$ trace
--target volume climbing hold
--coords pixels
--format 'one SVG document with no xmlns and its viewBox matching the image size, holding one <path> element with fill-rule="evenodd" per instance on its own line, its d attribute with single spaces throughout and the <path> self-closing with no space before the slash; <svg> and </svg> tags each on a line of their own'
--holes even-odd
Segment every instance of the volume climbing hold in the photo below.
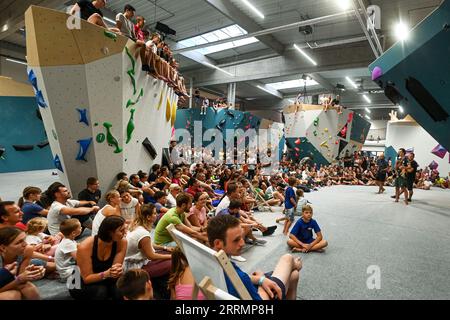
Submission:
<svg viewBox="0 0 450 320">
<path fill-rule="evenodd" d="M 86 139 L 82 139 L 77 141 L 78 144 L 79 142 L 79 150 L 76 160 L 82 160 L 87 162 L 86 158 L 85 157 L 90 145 L 92 141 L 92 138 L 88 138 Z"/>
</svg>

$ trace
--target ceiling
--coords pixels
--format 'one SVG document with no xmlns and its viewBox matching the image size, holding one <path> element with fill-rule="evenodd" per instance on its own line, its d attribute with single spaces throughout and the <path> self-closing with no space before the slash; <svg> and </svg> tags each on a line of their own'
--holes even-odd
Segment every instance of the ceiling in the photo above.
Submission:
<svg viewBox="0 0 450 320">
<path fill-rule="evenodd" d="M 373 119 L 386 117 L 393 106 L 381 93 L 369 93 L 379 88 L 371 81 L 367 66 L 376 58 L 354 13 L 333 20 L 312 25 L 312 33 L 305 35 L 296 27 L 258 37 L 258 42 L 213 53 L 206 56 L 193 56 L 187 52 L 175 54 L 181 65 L 181 71 L 186 77 L 191 79 L 194 87 L 199 87 L 226 96 L 228 83 L 236 82 L 236 98 L 247 110 L 256 109 L 278 109 L 290 99 L 296 96 L 303 88 L 293 88 L 278 91 L 277 96 L 271 95 L 256 86 L 275 82 L 300 79 L 304 73 L 309 75 L 320 84 L 306 89 L 308 94 L 337 93 L 335 88 L 337 84 L 344 85 L 346 90 L 340 93 L 342 103 L 349 108 L 366 108 L 373 109 L 370 115 Z M 145 17 L 147 25 L 152 30 L 158 20 L 176 31 L 176 36 L 169 36 L 168 40 L 173 48 L 177 48 L 178 41 L 196 36 L 225 27 L 237 24 L 249 33 L 343 12 L 338 3 L 343 0 L 248 0 L 264 14 L 264 20 L 251 10 L 240 0 L 108 0 L 106 9 L 102 10 L 107 17 L 112 18 L 128 3 L 136 7 L 136 13 Z M 440 4 L 440 0 L 362 0 L 364 6 L 377 5 L 381 7 L 381 29 L 377 31 L 383 51 L 387 50 L 395 41 L 392 36 L 393 24 L 401 18 L 413 27 Z M 42 0 L 38 1 L 24 0 L 19 1 L 3 0 L 0 5 L 0 10 L 12 16 L 17 30 L 0 36 L 0 48 L 25 48 L 24 32 L 17 29 L 23 25 L 23 12 L 31 3 L 50 7 L 61 10 L 75 1 Z M 313 66 L 292 47 L 293 45 L 318 47 L 304 50 L 318 62 L 318 66 Z M 231 77 L 219 71 L 206 67 L 201 61 L 206 61 L 232 73 Z M 20 58 L 24 56 L 24 50 L 18 50 L 16 55 L 12 50 L 7 54 Z M 346 81 L 346 77 L 350 78 L 359 86 L 356 90 Z M 368 104 L 362 97 L 362 93 L 369 95 L 373 103 Z M 0 19 L 0 27 L 7 20 Z M 360 0 L 353 0 L 356 4 Z"/>
</svg>

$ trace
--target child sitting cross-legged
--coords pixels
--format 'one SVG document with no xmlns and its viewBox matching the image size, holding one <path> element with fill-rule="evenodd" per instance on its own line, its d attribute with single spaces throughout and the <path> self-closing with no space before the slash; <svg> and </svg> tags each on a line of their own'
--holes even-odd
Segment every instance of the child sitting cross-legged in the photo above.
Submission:
<svg viewBox="0 0 450 320">
<path fill-rule="evenodd" d="M 325 240 L 324 240 L 319 226 L 316 221 L 317 220 L 312 219 L 313 213 L 313 208 L 309 205 L 304 205 L 302 208 L 302 215 L 291 230 L 287 244 L 291 247 L 293 252 L 299 252 L 322 251 L 329 243 Z M 315 233 L 316 237 L 314 240 L 312 229 Z"/>
<path fill-rule="evenodd" d="M 61 280 L 64 280 L 71 276 L 76 266 L 77 243 L 75 240 L 81 233 L 82 228 L 79 220 L 74 218 L 63 220 L 63 222 L 60 225 L 60 231 L 64 236 L 63 240 L 59 244 L 56 250 L 55 256 L 56 268 Z"/>
</svg>

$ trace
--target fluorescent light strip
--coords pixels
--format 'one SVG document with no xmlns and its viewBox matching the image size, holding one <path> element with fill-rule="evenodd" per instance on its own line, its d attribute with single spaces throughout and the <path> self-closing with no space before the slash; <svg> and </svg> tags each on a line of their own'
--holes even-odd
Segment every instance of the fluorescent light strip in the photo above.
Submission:
<svg viewBox="0 0 450 320">
<path fill-rule="evenodd" d="M 266 92 L 275 96 L 277 96 L 276 94 L 265 88 L 259 85 L 257 85 L 257 89 L 258 88 Z"/>
<path fill-rule="evenodd" d="M 399 110 L 402 114 L 404 111 L 404 110 L 402 106 L 399 106 Z"/>
<path fill-rule="evenodd" d="M 317 66 L 317 63 L 305 52 L 299 47 L 295 44 L 294 43 L 294 48 L 296 49 L 306 58 L 315 66 Z"/>
<path fill-rule="evenodd" d="M 109 18 L 105 17 L 103 17 L 103 19 L 110 23 L 115 24 L 116 24 L 116 21 L 113 20 Z"/>
<path fill-rule="evenodd" d="M 371 113 L 370 109 L 366 107 L 366 109 L 365 107 L 366 112 Z"/>
<path fill-rule="evenodd" d="M 27 63 L 22 61 L 8 58 L 5 59 L 5 60 L 10 62 L 19 63 L 17 64 L 27 65 Z"/>
<path fill-rule="evenodd" d="M 371 120 L 371 118 L 367 115 L 365 115 L 365 118 L 369 120 Z"/>
<path fill-rule="evenodd" d="M 368 97 L 367 95 L 363 95 L 363 98 L 369 103 L 371 103 L 371 101 Z"/>
<path fill-rule="evenodd" d="M 356 90 L 358 87 L 355 82 L 354 82 L 347 76 L 346 75 L 346 79 Z"/>
<path fill-rule="evenodd" d="M 240 0 L 249 8 L 262 19 L 266 18 L 265 17 L 260 11 L 249 2 L 246 0 Z"/>
<path fill-rule="evenodd" d="M 209 67 L 213 68 L 226 74 L 230 76 L 232 76 L 234 75 L 226 71 L 225 70 L 218 67 L 207 62 L 203 62 L 201 63 Z"/>
</svg>

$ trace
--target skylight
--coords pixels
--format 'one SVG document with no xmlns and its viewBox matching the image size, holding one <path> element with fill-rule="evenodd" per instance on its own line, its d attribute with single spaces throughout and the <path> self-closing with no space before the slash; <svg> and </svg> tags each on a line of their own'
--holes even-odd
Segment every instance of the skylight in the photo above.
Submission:
<svg viewBox="0 0 450 320">
<path fill-rule="evenodd" d="M 294 80 L 286 81 L 271 83 L 267 84 L 267 85 L 272 87 L 277 90 L 287 89 L 300 87 L 304 87 L 306 81 L 306 86 L 309 87 L 309 86 L 318 85 L 318 83 L 314 80 L 309 80 L 297 79 L 299 80 Z"/>
<path fill-rule="evenodd" d="M 236 24 L 227 27 L 210 32 L 194 37 L 183 40 L 179 42 L 180 48 L 190 47 L 211 42 L 222 40 L 238 36 L 247 34 L 247 32 Z M 205 55 L 225 50 L 242 46 L 253 43 L 258 42 L 258 41 L 254 36 L 249 38 L 243 39 L 236 41 L 232 41 L 225 43 L 196 50 L 195 51 Z"/>
</svg>

